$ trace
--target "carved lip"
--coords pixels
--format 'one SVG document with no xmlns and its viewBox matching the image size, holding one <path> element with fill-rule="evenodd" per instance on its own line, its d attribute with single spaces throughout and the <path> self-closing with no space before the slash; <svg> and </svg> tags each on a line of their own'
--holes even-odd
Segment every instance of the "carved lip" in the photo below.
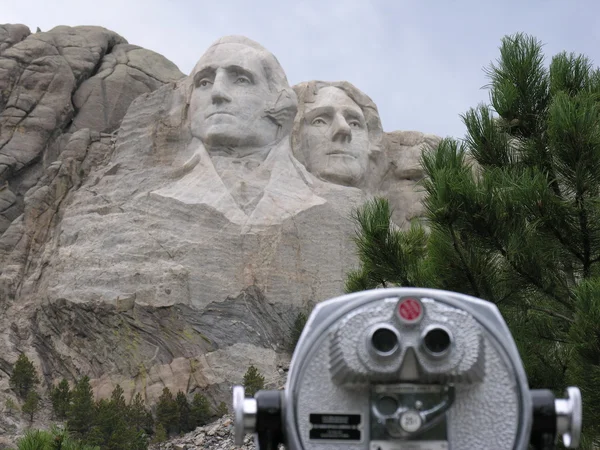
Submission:
<svg viewBox="0 0 600 450">
<path fill-rule="evenodd" d="M 215 115 L 229 115 L 233 116 L 234 115 L 230 113 L 225 111 L 216 111 L 207 115 L 206 118 L 208 118 Z"/>
<path fill-rule="evenodd" d="M 348 156 L 353 158 L 356 159 L 357 157 L 354 153 L 347 151 L 346 151 L 339 149 L 334 149 L 334 150 L 327 152 L 326 155 L 337 155 Z"/>
</svg>

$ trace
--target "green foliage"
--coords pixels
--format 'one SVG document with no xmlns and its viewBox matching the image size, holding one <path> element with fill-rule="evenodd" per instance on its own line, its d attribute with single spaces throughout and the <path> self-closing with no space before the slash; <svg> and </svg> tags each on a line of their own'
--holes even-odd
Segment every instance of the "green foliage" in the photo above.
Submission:
<svg viewBox="0 0 600 450">
<path fill-rule="evenodd" d="M 303 312 L 299 312 L 296 317 L 290 335 L 290 351 L 293 353 L 301 336 L 303 330 L 309 317 Z"/>
<path fill-rule="evenodd" d="M 191 406 L 191 415 L 192 421 L 195 427 L 201 426 L 209 423 L 211 416 L 211 407 L 210 403 L 206 397 L 200 393 L 196 393 L 193 398 Z"/>
<path fill-rule="evenodd" d="M 179 422 L 179 417 L 177 404 L 170 390 L 165 387 L 158 401 L 156 409 L 156 422 L 161 425 L 162 425 L 168 435 L 178 432 Z"/>
<path fill-rule="evenodd" d="M 168 439 L 167 433 L 165 427 L 160 423 L 158 423 L 153 438 L 151 442 L 153 444 L 164 442 Z"/>
<path fill-rule="evenodd" d="M 72 392 L 71 403 L 67 415 L 67 428 L 76 438 L 81 439 L 86 437 L 91 430 L 94 423 L 94 418 L 96 410 L 89 378 L 88 376 L 83 376 L 76 384 Z"/>
<path fill-rule="evenodd" d="M 39 379 L 37 373 L 33 364 L 25 354 L 21 353 L 13 368 L 13 372 L 9 380 L 10 385 L 21 399 L 25 399 L 30 390 L 37 384 L 39 383 Z"/>
<path fill-rule="evenodd" d="M 137 432 L 142 432 L 148 435 L 152 434 L 154 426 L 154 420 L 150 411 L 147 409 L 140 393 L 137 393 L 134 397 L 129 406 L 127 412 L 127 421 L 130 427 L 133 427 Z"/>
<path fill-rule="evenodd" d="M 250 365 L 244 376 L 243 381 L 243 385 L 245 389 L 245 395 L 249 397 L 253 396 L 255 393 L 264 388 L 265 379 L 254 365 Z"/>
<path fill-rule="evenodd" d="M 221 417 L 229 413 L 227 406 L 224 402 L 220 402 L 215 411 L 217 417 Z"/>
<path fill-rule="evenodd" d="M 71 393 L 69 385 L 66 379 L 63 378 L 59 384 L 51 389 L 50 396 L 54 412 L 56 416 L 59 420 L 63 420 L 67 418 L 67 414 L 69 407 L 71 399 Z"/>
<path fill-rule="evenodd" d="M 17 446 L 18 450 L 42 450 L 51 449 L 54 438 L 53 438 L 52 434 L 46 431 L 38 430 L 30 430 L 32 429 L 26 431 L 24 436 L 17 440 Z"/>
<path fill-rule="evenodd" d="M 11 399 L 13 398 L 7 398 L 5 402 L 5 407 L 8 414 L 11 414 L 19 411 L 19 406 Z"/>
<path fill-rule="evenodd" d="M 33 422 L 34 417 L 35 413 L 40 409 L 39 401 L 40 403 L 40 396 L 35 390 L 31 389 L 28 393 L 25 401 L 22 407 L 23 414 L 27 415 L 30 422 Z"/>
<path fill-rule="evenodd" d="M 583 416 L 586 421 L 586 431 L 595 436 L 600 436 L 600 391 L 598 387 L 600 383 L 600 325 L 600 277 L 583 282 L 575 288 L 574 293 L 576 308 L 573 326 L 569 328 L 570 338 L 574 345 L 572 359 L 567 369 L 568 378 L 571 383 L 581 388 L 583 400 Z"/>
<path fill-rule="evenodd" d="M 23 437 L 17 441 L 17 446 L 18 450 L 100 450 L 99 447 L 95 447 L 87 445 L 79 441 L 73 439 L 66 430 L 55 426 L 48 430 L 28 430 Z"/>
<path fill-rule="evenodd" d="M 509 326 L 518 347 L 532 388 L 549 388 L 561 395 L 567 385 L 580 385 L 583 394 L 585 442 L 599 441 L 600 433 L 600 398 L 597 387 L 600 382 L 600 173 L 600 73 L 584 55 L 557 54 L 546 68 L 541 42 L 522 33 L 502 39 L 499 59 L 487 69 L 491 104 L 473 107 L 462 116 L 467 132 L 464 140 L 443 139 L 437 147 L 424 149 L 421 162 L 425 175 L 422 183 L 427 231 L 415 224 L 410 230 L 399 230 L 392 224 L 388 202 L 377 198 L 355 211 L 353 218 L 357 226 L 356 245 L 361 267 L 347 275 L 346 289 L 350 292 L 381 286 L 420 286 L 438 288 L 474 295 L 497 304 Z"/>
<path fill-rule="evenodd" d="M 182 391 L 178 391 L 175 400 L 177 406 L 178 424 L 178 433 L 186 433 L 194 429 L 195 427 L 192 421 L 191 412 L 191 408 L 186 396 Z"/>
<path fill-rule="evenodd" d="M 392 212 L 387 201 L 383 199 L 375 199 L 366 203 L 364 207 L 354 211 L 353 219 L 357 225 L 355 241 L 359 258 L 361 262 L 361 268 L 348 274 L 345 291 L 350 292 L 394 285 L 399 286 L 410 286 L 420 284 L 421 274 L 421 263 L 425 252 L 426 236 L 425 231 L 419 224 L 415 223 L 408 232 L 401 231 L 394 226 L 391 221 Z"/>
<path fill-rule="evenodd" d="M 95 408 L 93 426 L 86 438 L 86 442 L 99 446 L 103 449 L 115 450 L 138 449 L 146 449 L 148 445 L 148 436 L 152 429 L 152 416 L 146 409 L 140 394 L 136 395 L 130 404 L 126 403 L 123 390 L 120 385 L 116 385 L 111 394 L 110 400 L 102 399 L 95 403 Z"/>
</svg>

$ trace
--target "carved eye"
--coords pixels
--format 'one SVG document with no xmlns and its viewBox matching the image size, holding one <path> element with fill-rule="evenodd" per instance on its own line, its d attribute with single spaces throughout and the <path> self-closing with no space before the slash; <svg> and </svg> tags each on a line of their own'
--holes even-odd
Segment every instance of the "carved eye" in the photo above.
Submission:
<svg viewBox="0 0 600 450">
<path fill-rule="evenodd" d="M 360 122 L 358 121 L 351 121 L 349 125 L 354 128 L 360 128 L 362 127 Z"/>
<path fill-rule="evenodd" d="M 310 123 L 313 125 L 326 125 L 326 123 L 324 119 L 320 118 L 316 118 Z"/>
<path fill-rule="evenodd" d="M 238 76 L 236 79 L 236 84 L 249 84 L 251 83 L 249 79 L 250 78 L 248 78 L 244 76 Z"/>
<path fill-rule="evenodd" d="M 206 87 L 212 83 L 209 79 L 205 78 L 199 81 L 198 86 L 202 87 Z"/>
</svg>

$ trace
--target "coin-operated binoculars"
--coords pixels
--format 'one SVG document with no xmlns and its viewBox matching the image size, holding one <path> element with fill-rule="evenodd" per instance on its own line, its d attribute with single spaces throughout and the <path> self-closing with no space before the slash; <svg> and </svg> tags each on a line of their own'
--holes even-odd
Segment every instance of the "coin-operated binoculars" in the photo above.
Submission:
<svg viewBox="0 0 600 450">
<path fill-rule="evenodd" d="M 317 304 L 307 323 L 294 353 L 284 391 L 260 391 L 252 398 L 245 398 L 243 386 L 236 386 L 233 391 L 236 444 L 241 445 L 245 433 L 255 433 L 255 442 L 260 450 L 272 450 L 282 443 L 290 450 L 347 450 L 351 449 L 388 450 L 526 450 L 530 443 L 537 449 L 554 449 L 559 435 L 567 449 L 579 446 L 582 418 L 581 394 L 578 388 L 568 387 L 565 399 L 556 399 L 550 390 L 530 390 L 519 354 L 509 330 L 495 305 L 477 298 L 446 291 L 410 288 L 392 288 L 353 293 Z"/>
</svg>

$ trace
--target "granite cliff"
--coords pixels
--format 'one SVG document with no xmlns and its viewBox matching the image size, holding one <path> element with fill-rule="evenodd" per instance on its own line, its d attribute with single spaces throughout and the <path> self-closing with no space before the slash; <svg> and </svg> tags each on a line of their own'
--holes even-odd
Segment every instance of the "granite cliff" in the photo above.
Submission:
<svg viewBox="0 0 600 450">
<path fill-rule="evenodd" d="M 290 329 L 297 313 L 342 292 L 345 273 L 355 264 L 350 211 L 374 194 L 387 196 L 395 207 L 394 219 L 401 227 L 420 214 L 420 194 L 414 185 L 422 176 L 418 163 L 422 145 L 438 138 L 418 132 L 383 132 L 375 104 L 349 83 L 309 82 L 291 88 L 275 57 L 247 38 L 225 38 L 209 48 L 191 74 L 185 77 L 172 62 L 151 51 L 127 43 L 120 35 L 99 27 L 57 27 L 47 32 L 32 33 L 23 25 L 1 25 L 0 30 L 0 341 L 0 396 L 12 395 L 7 387 L 12 365 L 22 351 L 36 363 L 46 387 L 65 377 L 90 376 L 97 396 L 106 396 L 118 382 L 129 397 L 139 392 L 152 404 L 165 386 L 191 393 L 200 390 L 214 401 L 229 400 L 230 384 L 240 382 L 248 364 L 255 364 L 272 384 L 279 384 L 289 357 L 287 350 Z M 247 66 L 247 75 L 232 72 L 225 63 L 231 59 Z M 355 120 L 341 112 L 345 104 L 359 117 Z M 261 87 L 261 64 L 268 76 Z M 316 117 L 321 107 L 332 113 Z M 260 101 L 260 112 L 248 113 Z M 228 110 L 210 112 L 221 105 Z M 236 120 L 254 124 L 241 126 Z"/>
</svg>

